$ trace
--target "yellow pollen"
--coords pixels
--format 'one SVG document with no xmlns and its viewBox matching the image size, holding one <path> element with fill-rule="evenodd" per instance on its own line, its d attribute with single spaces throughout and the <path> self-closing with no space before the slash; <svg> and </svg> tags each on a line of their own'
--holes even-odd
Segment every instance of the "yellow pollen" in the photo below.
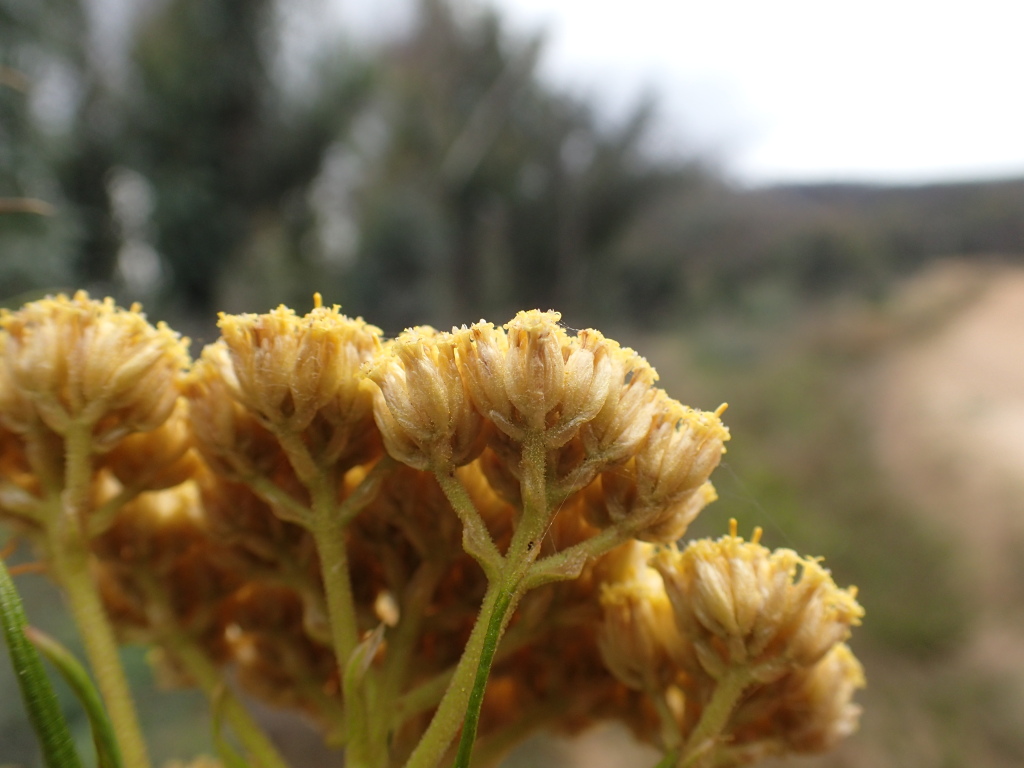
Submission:
<svg viewBox="0 0 1024 768">
<path fill-rule="evenodd" d="M 718 407 L 714 412 L 715 416 L 719 417 L 726 411 L 728 407 L 728 403 L 721 403 Z"/>
<path fill-rule="evenodd" d="M 321 308 L 323 305 L 321 292 L 315 292 L 313 295 L 313 300 L 314 308 L 317 309 Z"/>
<path fill-rule="evenodd" d="M 738 533 L 738 524 L 736 518 L 730 518 L 729 525 L 730 537 L 737 537 Z"/>
<path fill-rule="evenodd" d="M 762 527 L 756 526 L 753 532 L 751 540 L 752 543 L 757 544 L 760 542 L 763 532 Z"/>
</svg>

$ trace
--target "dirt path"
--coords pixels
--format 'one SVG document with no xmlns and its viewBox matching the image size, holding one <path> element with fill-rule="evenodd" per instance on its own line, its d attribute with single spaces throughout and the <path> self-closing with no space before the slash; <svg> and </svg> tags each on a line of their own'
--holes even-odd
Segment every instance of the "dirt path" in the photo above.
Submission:
<svg viewBox="0 0 1024 768">
<path fill-rule="evenodd" d="M 931 518 L 958 542 L 957 558 L 976 617 L 968 643 L 954 666 L 977 686 L 999 687 L 1002 704 L 984 710 L 1006 720 L 1019 722 L 1024 715 L 1024 437 L 1024 269 L 1005 268 L 985 273 L 953 263 L 923 276 L 909 288 L 925 306 L 946 304 L 946 310 L 932 315 L 942 321 L 927 323 L 916 333 L 904 334 L 882 359 L 874 373 L 872 392 L 877 409 L 876 446 L 893 484 L 912 507 Z M 993 749 L 993 741 L 975 749 Z"/>
<path fill-rule="evenodd" d="M 914 506 L 931 515 L 963 542 L 964 556 L 981 589 L 992 599 L 1024 577 L 1024 429 L 1024 270 L 1007 268 L 982 274 L 958 264 L 947 264 L 926 275 L 908 289 L 908 302 L 919 304 L 921 313 L 930 305 L 961 301 L 943 322 L 936 322 L 896 344 L 876 370 L 874 394 L 877 411 L 876 447 L 896 487 Z"/>
</svg>

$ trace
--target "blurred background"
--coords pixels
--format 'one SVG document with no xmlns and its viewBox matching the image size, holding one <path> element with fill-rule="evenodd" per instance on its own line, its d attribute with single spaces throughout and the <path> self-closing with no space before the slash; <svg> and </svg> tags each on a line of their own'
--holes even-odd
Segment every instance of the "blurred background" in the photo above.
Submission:
<svg viewBox="0 0 1024 768">
<path fill-rule="evenodd" d="M 647 355 L 671 395 L 705 409 L 728 400 L 733 442 L 715 481 L 722 499 L 701 515 L 693 534 L 720 535 L 730 517 L 765 528 L 765 543 L 824 556 L 840 585 L 859 584 L 868 619 L 852 640 L 870 679 L 861 732 L 832 755 L 788 762 L 805 766 L 1019 766 L 1024 764 L 1024 144 L 1018 81 L 1024 62 L 1011 3 L 975 2 L 969 11 L 914 2 L 857 4 L 856 10 L 809 2 L 697 4 L 636 0 L 626 6 L 577 2 L 434 0 L 0 0 L 0 304 L 12 308 L 50 292 L 79 288 L 144 307 L 202 344 L 216 339 L 215 312 L 262 312 L 282 302 L 305 312 L 314 292 L 394 334 L 409 325 L 506 321 L 518 308 L 557 308 L 570 328 L 596 327 Z M 188 693 L 141 697 L 158 759 L 210 748 L 203 703 Z M 601 730 L 576 744 L 541 738 L 510 758 L 509 765 L 649 765 L 615 730 Z M 0 765 L 39 765 L 6 664 L 0 664 Z M 66 621 L 43 578 L 22 576 L 33 622 L 67 637 Z M 141 652 L 131 651 L 141 690 L 152 686 Z"/>
</svg>

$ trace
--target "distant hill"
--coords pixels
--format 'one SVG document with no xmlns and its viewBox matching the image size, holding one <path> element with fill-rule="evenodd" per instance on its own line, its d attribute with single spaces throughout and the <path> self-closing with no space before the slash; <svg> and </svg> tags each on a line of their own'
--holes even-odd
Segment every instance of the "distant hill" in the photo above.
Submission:
<svg viewBox="0 0 1024 768">
<path fill-rule="evenodd" d="M 732 306 L 769 285 L 775 295 L 790 295 L 795 301 L 851 291 L 877 295 L 885 293 L 894 278 L 910 274 L 940 258 L 952 255 L 967 259 L 1024 263 L 1024 179 L 985 182 L 894 186 L 862 184 L 803 184 L 744 190 L 710 179 L 652 207 L 620 246 L 618 290 L 629 307 L 643 307 L 641 316 L 657 323 L 685 311 L 698 312 L 710 305 L 725 304 Z"/>
<path fill-rule="evenodd" d="M 1024 178 L 997 181 L 897 186 L 858 184 L 822 184 L 777 186 L 761 192 L 777 199 L 781 204 L 804 210 L 812 215 L 824 213 L 855 218 L 887 240 L 900 256 L 910 260 L 948 254 L 981 254 L 1024 255 Z"/>
</svg>

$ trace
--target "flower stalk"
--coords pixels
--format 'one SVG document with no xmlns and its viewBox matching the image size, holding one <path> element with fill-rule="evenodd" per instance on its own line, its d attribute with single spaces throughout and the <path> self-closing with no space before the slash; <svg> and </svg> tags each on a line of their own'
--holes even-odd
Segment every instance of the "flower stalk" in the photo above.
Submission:
<svg viewBox="0 0 1024 768">
<path fill-rule="evenodd" d="M 115 636 L 90 570 L 88 543 L 83 531 L 89 505 L 88 498 L 92 481 L 91 424 L 76 424 L 67 432 L 65 446 L 65 479 L 59 515 L 48 522 L 49 547 L 54 575 L 64 591 L 73 617 L 84 644 L 87 657 L 108 711 L 125 764 L 131 768 L 147 768 L 151 764 L 133 698 L 121 661 Z"/>
</svg>

